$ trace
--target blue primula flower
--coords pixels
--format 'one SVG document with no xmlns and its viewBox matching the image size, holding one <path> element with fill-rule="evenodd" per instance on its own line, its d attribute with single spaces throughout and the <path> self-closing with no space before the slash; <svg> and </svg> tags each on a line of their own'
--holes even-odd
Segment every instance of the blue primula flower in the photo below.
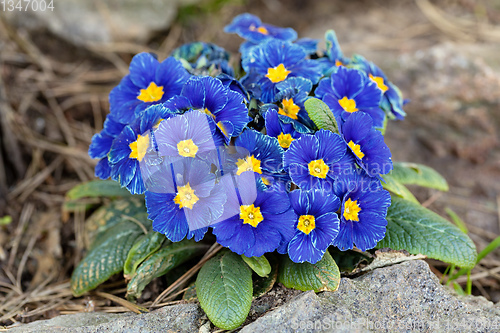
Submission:
<svg viewBox="0 0 500 333">
<path fill-rule="evenodd" d="M 297 37 L 297 33 L 291 28 L 284 28 L 278 27 L 268 24 L 262 23 L 258 17 L 248 13 L 244 13 L 235 17 L 231 23 L 224 28 L 225 33 L 236 33 L 241 37 L 249 41 L 249 42 L 257 44 L 270 39 L 277 39 L 285 41 L 294 41 Z"/>
<path fill-rule="evenodd" d="M 210 172 L 210 165 L 198 159 L 184 159 L 172 164 L 165 163 L 159 170 L 156 184 L 146 192 L 145 197 L 149 220 L 153 220 L 153 230 L 165 234 L 167 238 L 174 242 L 180 241 L 186 237 L 190 238 L 195 237 L 196 242 L 201 240 L 208 229 L 208 226 L 222 216 L 226 199 L 225 191 L 216 181 L 215 175 Z"/>
<path fill-rule="evenodd" d="M 101 179 L 108 179 L 111 174 L 111 166 L 109 163 L 107 154 L 109 153 L 114 139 L 119 135 L 125 126 L 126 125 L 115 121 L 109 113 L 104 123 L 103 130 L 93 136 L 89 148 L 88 153 L 91 158 L 96 158 L 100 159 L 95 169 L 95 175 Z"/>
<path fill-rule="evenodd" d="M 341 125 L 352 113 L 360 111 L 367 113 L 372 117 L 374 126 L 381 129 L 383 126 L 385 115 L 384 111 L 380 109 L 381 92 L 377 86 L 364 72 L 354 69 L 350 69 L 340 66 L 330 77 L 322 79 L 315 91 L 316 96 L 324 101 L 330 108 L 334 114 L 337 121 Z"/>
<path fill-rule="evenodd" d="M 388 80 L 387 76 L 383 72 L 382 70 L 373 63 L 368 61 L 363 57 L 359 55 L 354 55 L 351 65 L 355 68 L 363 71 L 368 75 L 371 80 L 375 82 L 383 94 L 380 106 L 386 113 L 390 117 L 402 120 L 406 115 L 403 109 L 404 100 L 403 99 L 402 94 L 398 87 Z"/>
<path fill-rule="evenodd" d="M 124 127 L 122 131 L 113 142 L 108 156 L 111 167 L 111 176 L 113 180 L 119 181 L 122 187 L 126 187 L 132 194 L 139 194 L 144 193 L 145 188 L 140 168 L 140 163 L 146 155 L 149 150 L 153 149 L 152 130 L 162 120 L 172 116 L 168 109 L 160 105 L 154 105 L 145 110 L 145 112 L 131 124 Z"/>
<path fill-rule="evenodd" d="M 244 99 L 242 95 L 225 86 L 219 79 L 206 76 L 202 77 L 193 77 L 188 80 L 184 86 L 179 96 L 175 96 L 165 103 L 164 106 L 174 112 L 181 113 L 192 110 L 204 113 L 217 131 L 216 134 L 220 139 L 224 139 L 227 144 L 231 137 L 238 136 L 243 130 L 250 119 L 248 115 L 248 110 L 244 103 Z"/>
<path fill-rule="evenodd" d="M 293 140 L 300 138 L 301 134 L 295 130 L 293 125 L 282 120 L 277 111 L 273 109 L 269 109 L 264 115 L 265 119 L 266 132 L 268 136 L 273 137 L 277 139 L 280 146 L 284 149 L 288 149 Z M 282 116 L 286 120 L 287 117 Z"/>
<path fill-rule="evenodd" d="M 280 245 L 285 244 L 290 240 L 294 233 L 294 223 L 296 216 L 290 204 L 287 192 L 281 187 L 273 187 L 265 191 L 256 191 L 253 174 L 248 173 L 236 177 L 238 196 L 230 195 L 231 198 L 238 198 L 238 202 L 226 204 L 229 206 L 237 206 L 237 213 L 222 221 L 213 225 L 213 232 L 217 238 L 218 243 L 236 253 L 250 257 L 254 256 L 258 257 L 267 252 L 271 252 L 277 249 Z M 247 179 L 246 183 L 241 179 Z"/>
<path fill-rule="evenodd" d="M 277 84 L 284 81 L 288 78 L 295 77 L 302 77 L 310 80 L 313 84 L 317 83 L 322 74 L 319 66 L 315 60 L 306 59 L 307 55 L 301 46 L 290 43 L 274 39 L 260 44 L 252 48 L 249 52 L 247 56 L 243 58 L 242 65 L 247 74 L 247 78 L 242 79 L 245 85 L 249 85 L 254 84 L 260 86 L 260 100 L 265 103 L 270 103 L 275 101 L 275 95 L 278 93 Z"/>
<path fill-rule="evenodd" d="M 236 175 L 239 175 L 247 171 L 252 171 L 257 174 L 262 175 L 270 175 L 280 173 L 283 169 L 282 161 L 283 153 L 283 149 L 281 148 L 277 139 L 253 130 L 249 129 L 246 130 L 236 139 L 235 144 L 237 150 L 236 169 Z"/>
<path fill-rule="evenodd" d="M 339 231 L 339 219 L 336 212 L 340 206 L 340 200 L 334 194 L 319 190 L 301 191 L 303 190 L 295 190 L 290 193 L 290 198 L 291 204 L 298 218 L 295 223 L 295 234 L 288 244 L 288 254 L 291 260 L 298 263 L 306 261 L 313 264 L 320 261 L 328 247 L 332 244 Z"/>
<path fill-rule="evenodd" d="M 338 197 L 341 198 L 340 221 L 340 230 L 333 244 L 343 251 L 351 249 L 355 246 L 362 251 L 374 248 L 380 240 L 384 238 L 386 230 L 387 222 L 386 216 L 388 208 L 391 204 L 391 200 L 389 192 L 383 189 L 380 181 L 376 178 L 370 178 L 363 170 L 359 169 L 350 174 L 341 176 L 336 183 L 335 190 Z"/>
<path fill-rule="evenodd" d="M 188 113 L 167 119 L 163 121 L 159 124 L 158 128 L 154 133 L 160 155 L 167 157 L 171 160 L 179 159 L 185 157 L 189 157 L 194 158 L 202 156 L 207 153 L 214 151 L 216 147 L 208 121 L 205 115 L 199 112 L 188 112 Z"/>
<path fill-rule="evenodd" d="M 312 131 L 310 130 L 316 127 L 308 115 L 305 109 L 304 104 L 309 97 L 313 85 L 311 81 L 307 79 L 299 77 L 292 77 L 276 85 L 277 91 L 275 98 L 275 102 L 278 106 L 278 114 L 291 118 L 296 129 L 302 133 L 307 133 Z M 305 129 L 303 125 L 307 127 Z"/>
<path fill-rule="evenodd" d="M 325 53 L 325 57 L 318 59 L 319 63 L 320 63 L 323 70 L 323 74 L 326 76 L 330 76 L 333 71 L 335 71 L 336 67 L 343 66 L 348 66 L 350 63 L 350 59 L 344 56 L 339 44 L 337 37 L 334 30 L 328 30 L 325 34 L 326 49 Z"/>
<path fill-rule="evenodd" d="M 384 141 L 384 137 L 381 132 L 372 127 L 372 118 L 364 113 L 358 112 L 353 114 L 347 119 L 342 128 L 342 135 L 350 150 L 357 160 L 359 165 L 372 177 L 379 177 L 380 174 L 386 174 L 391 171 L 393 167 L 390 150 Z"/>
<path fill-rule="evenodd" d="M 331 191 L 334 182 L 340 174 L 350 173 L 355 167 L 355 161 L 351 154 L 347 154 L 348 147 L 342 138 L 337 134 L 321 129 L 313 135 L 304 134 L 298 139 L 293 141 L 288 149 L 284 154 L 284 166 L 288 171 L 293 182 L 302 189 L 322 189 Z"/>
<path fill-rule="evenodd" d="M 116 121 L 125 124 L 130 124 L 144 110 L 151 105 L 163 103 L 173 96 L 179 94 L 184 84 L 188 79 L 190 75 L 183 67 L 179 61 L 172 57 L 168 58 L 161 63 L 149 53 L 140 53 L 133 57 L 129 68 L 131 72 L 121 80 L 120 84 L 111 91 L 109 99 L 110 103 L 110 111 Z"/>
</svg>

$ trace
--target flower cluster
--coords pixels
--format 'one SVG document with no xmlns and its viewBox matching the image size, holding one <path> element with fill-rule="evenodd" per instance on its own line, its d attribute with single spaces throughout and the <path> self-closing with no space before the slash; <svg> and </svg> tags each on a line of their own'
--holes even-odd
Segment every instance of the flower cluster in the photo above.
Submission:
<svg viewBox="0 0 500 333">
<path fill-rule="evenodd" d="M 329 30 L 325 36 L 327 50 L 317 50 L 318 40 L 298 39 L 294 29 L 275 27 L 250 14 L 238 15 L 224 30 L 229 33 L 236 33 L 246 40 L 241 47 L 241 69 L 234 71 L 229 64 L 229 53 L 216 45 L 198 42 L 185 45 L 173 51 L 170 57 L 161 62 L 149 53 L 138 54 L 131 61 L 130 72 L 110 94 L 110 111 L 102 131 L 93 137 L 89 151 L 90 157 L 99 159 L 95 174 L 102 179 L 112 178 L 134 194 L 145 194 L 146 206 L 154 229 L 174 242 L 193 237 L 199 242 L 208 231 L 214 234 L 218 243 L 237 253 L 251 257 L 274 251 L 289 255 L 292 261 L 317 263 L 331 245 L 345 251 L 356 247 L 363 251 L 373 248 L 385 235 L 387 210 L 391 202 L 389 193 L 382 188 L 382 176 L 392 170 L 391 153 L 384 141 L 383 133 L 388 119 L 401 119 L 405 116 L 401 94 L 378 67 L 357 54 L 350 59 L 343 55 L 334 32 Z M 338 132 L 319 128 L 306 105 L 310 97 L 323 101 L 337 125 Z M 242 72 L 245 76 L 237 78 L 233 74 Z"/>
</svg>

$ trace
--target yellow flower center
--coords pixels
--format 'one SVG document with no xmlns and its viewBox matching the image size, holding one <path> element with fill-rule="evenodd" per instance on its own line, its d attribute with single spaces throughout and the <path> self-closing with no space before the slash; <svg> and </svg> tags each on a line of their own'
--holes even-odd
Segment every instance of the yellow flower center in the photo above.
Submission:
<svg viewBox="0 0 500 333">
<path fill-rule="evenodd" d="M 164 93 L 163 88 L 163 86 L 158 86 L 153 82 L 152 81 L 146 89 L 142 89 L 141 88 L 140 93 L 136 98 L 144 102 L 154 102 L 158 101 L 162 98 Z"/>
<path fill-rule="evenodd" d="M 254 227 L 257 227 L 258 224 L 264 220 L 262 213 L 260 211 L 260 207 L 255 207 L 254 204 L 250 204 L 252 205 L 241 205 L 240 208 L 240 219 L 242 219 L 244 224 L 249 224 Z"/>
<path fill-rule="evenodd" d="M 348 145 L 356 156 L 361 159 L 366 155 L 361 151 L 361 149 L 360 145 L 356 144 L 351 140 L 348 144 Z"/>
<path fill-rule="evenodd" d="M 289 148 L 289 147 L 291 143 L 294 139 L 291 135 L 292 134 L 288 134 L 280 133 L 277 138 L 279 143 L 282 148 Z"/>
<path fill-rule="evenodd" d="M 271 180 L 269 178 L 265 177 L 261 177 L 262 181 L 265 184 L 263 185 L 270 186 L 272 184 Z"/>
<path fill-rule="evenodd" d="M 345 64 L 339 60 L 336 60 L 335 62 L 335 66 L 339 67 L 340 66 L 345 66 Z"/>
<path fill-rule="evenodd" d="M 315 217 L 311 215 L 300 215 L 298 223 L 297 228 L 301 231 L 306 234 L 309 234 L 311 231 L 315 229 Z"/>
<path fill-rule="evenodd" d="M 353 113 L 359 110 L 356 108 L 356 104 L 355 100 L 351 99 L 348 99 L 346 96 L 339 100 L 338 101 L 339 105 L 347 112 Z"/>
<path fill-rule="evenodd" d="M 255 25 L 251 25 L 249 28 L 250 31 L 256 31 L 264 35 L 268 35 L 269 34 L 268 30 L 264 27 L 263 26 L 257 27 Z"/>
<path fill-rule="evenodd" d="M 376 83 L 378 88 L 384 93 L 389 89 L 384 83 L 384 81 L 383 77 L 380 77 L 374 76 L 371 74 L 369 74 L 369 78 L 374 82 Z"/>
<path fill-rule="evenodd" d="M 283 99 L 282 102 L 283 108 L 279 108 L 278 114 L 284 115 L 296 120 L 297 119 L 298 119 L 297 115 L 300 110 L 299 106 L 294 104 L 293 98 L 289 98 L 291 99 Z"/>
<path fill-rule="evenodd" d="M 292 71 L 287 70 L 283 64 L 280 64 L 276 67 L 272 68 L 268 68 L 268 72 L 265 76 L 270 79 L 271 82 L 275 83 L 279 82 L 284 81 L 291 72 Z"/>
<path fill-rule="evenodd" d="M 149 135 L 147 134 L 143 136 L 139 135 L 138 134 L 137 140 L 129 144 L 129 148 L 131 149 L 131 152 L 129 156 L 131 158 L 137 159 L 140 163 L 141 162 L 145 155 L 149 146 Z"/>
<path fill-rule="evenodd" d="M 257 159 L 252 155 L 248 156 L 243 159 L 238 159 L 236 163 L 237 167 L 238 167 L 236 175 L 239 175 L 244 172 L 249 171 L 258 172 L 256 173 L 262 174 L 261 166 L 261 161 Z"/>
<path fill-rule="evenodd" d="M 329 171 L 329 168 L 322 159 L 318 159 L 320 160 L 314 160 L 310 162 L 309 161 L 308 167 L 310 175 L 320 178 L 326 178 L 327 175 Z"/>
<path fill-rule="evenodd" d="M 178 204 L 179 205 L 179 209 L 181 209 L 185 207 L 191 209 L 193 209 L 194 204 L 200 199 L 194 194 L 194 190 L 191 187 L 189 183 L 188 183 L 184 186 L 178 187 L 178 191 L 177 194 L 174 198 L 174 203 Z"/>
<path fill-rule="evenodd" d="M 177 146 L 178 152 L 180 156 L 187 157 L 195 157 L 198 150 L 198 146 L 196 146 L 192 140 L 193 139 L 189 139 L 181 141 L 177 144 Z"/>
<path fill-rule="evenodd" d="M 357 203 L 357 200 L 353 201 L 352 202 L 350 198 L 345 202 L 344 207 L 344 211 L 343 215 L 346 220 L 356 221 L 360 221 L 358 215 L 361 210 L 361 209 Z"/>
</svg>

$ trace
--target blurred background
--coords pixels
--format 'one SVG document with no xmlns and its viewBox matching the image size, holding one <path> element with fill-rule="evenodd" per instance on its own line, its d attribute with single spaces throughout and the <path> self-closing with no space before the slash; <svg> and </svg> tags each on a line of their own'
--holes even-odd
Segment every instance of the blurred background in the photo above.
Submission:
<svg viewBox="0 0 500 333">
<path fill-rule="evenodd" d="M 201 41 L 216 43 L 235 55 L 232 63 L 237 65 L 240 37 L 223 33 L 223 28 L 238 14 L 248 12 L 259 16 L 263 22 L 295 29 L 301 37 L 322 39 L 326 29 L 334 29 L 345 55 L 360 54 L 380 66 L 410 101 L 406 106 L 407 120 L 389 122 L 386 139 L 395 160 L 423 163 L 435 168 L 449 181 L 450 191 L 446 193 L 414 187 L 417 198 L 426 206 L 449 219 L 450 209 L 466 223 L 470 235 L 480 251 L 500 234 L 500 152 L 498 135 L 500 128 L 500 0 L 387 0 L 383 1 L 299 0 L 115 0 L 103 1 L 75 0 L 46 0 L 47 10 L 10 11 L 0 6 L 0 326 L 49 318 L 60 314 L 94 310 L 116 312 L 124 309 L 94 295 L 76 299 L 71 296 L 68 280 L 75 265 L 81 258 L 84 246 L 82 236 L 85 211 L 70 215 L 62 210 L 65 193 L 80 182 L 94 179 L 94 162 L 86 154 L 92 135 L 101 129 L 108 110 L 108 93 L 128 71 L 128 65 L 133 55 L 140 52 L 155 52 L 162 61 L 176 47 L 186 42 Z M 472 272 L 473 292 L 495 302 L 500 301 L 500 250 L 484 259 Z M 440 278 L 446 264 L 428 260 L 433 270 Z"/>
</svg>

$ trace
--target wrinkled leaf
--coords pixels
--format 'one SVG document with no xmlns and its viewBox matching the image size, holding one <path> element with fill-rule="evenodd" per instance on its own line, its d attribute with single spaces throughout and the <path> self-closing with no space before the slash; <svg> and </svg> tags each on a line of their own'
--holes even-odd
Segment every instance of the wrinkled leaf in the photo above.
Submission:
<svg viewBox="0 0 500 333">
<path fill-rule="evenodd" d="M 387 174 L 382 176 L 385 182 L 386 183 L 382 182 L 383 188 L 406 200 L 419 204 L 418 200 L 415 197 L 406 186 L 401 183 L 395 179 L 394 178 L 391 174 Z"/>
<path fill-rule="evenodd" d="M 446 181 L 438 172 L 431 168 L 427 166 L 415 163 L 400 162 L 396 162 L 393 164 L 394 168 L 391 173 L 391 176 L 396 180 L 402 184 L 415 185 L 431 188 L 437 189 L 443 191 L 448 191 L 449 187 Z"/>
<path fill-rule="evenodd" d="M 253 279 L 253 299 L 260 297 L 264 295 L 272 289 L 274 285 L 277 280 L 278 274 L 278 266 L 279 266 L 277 262 L 271 264 L 271 270 L 267 277 L 258 277 Z"/>
<path fill-rule="evenodd" d="M 128 254 L 127 258 L 124 265 L 124 276 L 128 279 L 132 278 L 135 274 L 137 267 L 148 257 L 159 249 L 163 243 L 165 241 L 169 242 L 163 234 L 153 231 L 139 238 L 135 243 Z"/>
<path fill-rule="evenodd" d="M 247 264 L 255 273 L 261 277 L 264 277 L 268 275 L 271 271 L 271 266 L 269 262 L 264 255 L 260 257 L 246 257 L 245 255 L 241 255 L 242 258 Z"/>
<path fill-rule="evenodd" d="M 112 201 L 96 210 L 85 222 L 85 227 L 84 240 L 87 248 L 91 247 L 96 240 L 108 229 L 121 222 L 124 220 L 137 221 L 149 229 L 152 222 L 147 219 L 147 213 L 143 198 L 137 197 L 129 197 L 129 198 Z"/>
<path fill-rule="evenodd" d="M 110 180 L 93 180 L 78 185 L 73 188 L 66 193 L 66 200 L 74 200 L 86 197 L 94 198 L 97 197 L 128 197 L 132 196 L 130 192 L 125 188 L 122 188 L 118 182 Z"/>
<path fill-rule="evenodd" d="M 251 271 L 239 255 L 229 251 L 225 251 L 206 262 L 198 274 L 196 282 L 196 289 L 201 308 L 203 309 L 212 323 L 221 329 L 230 330 L 239 327 L 245 320 L 249 313 L 251 305 L 253 292 Z"/>
<path fill-rule="evenodd" d="M 208 249 L 207 245 L 195 242 L 194 240 L 186 240 L 176 243 L 169 243 L 153 254 L 138 267 L 135 274 L 127 285 L 127 299 L 132 300 L 139 297 L 146 286 L 155 278 L 164 275 L 171 270 L 176 267 L 197 255 L 202 253 Z"/>
<path fill-rule="evenodd" d="M 182 299 L 186 301 L 192 301 L 196 299 L 197 299 L 196 288 L 194 281 L 193 283 L 189 285 L 183 295 Z"/>
<path fill-rule="evenodd" d="M 99 243 L 90 249 L 84 258 L 77 266 L 73 272 L 71 279 L 71 289 L 74 296 L 76 297 L 80 296 L 86 292 L 96 288 L 100 284 L 104 282 L 113 275 L 121 272 L 128 253 L 135 241 L 142 233 L 141 228 L 135 223 L 128 221 L 123 221 L 108 230 L 102 237 Z"/>
<path fill-rule="evenodd" d="M 338 126 L 334 116 L 332 112 L 328 106 L 324 102 L 319 99 L 315 98 L 310 98 L 303 104 L 309 116 L 314 123 L 319 129 L 323 129 L 328 130 L 334 133 L 339 133 Z"/>
<path fill-rule="evenodd" d="M 412 254 L 422 254 L 430 258 L 441 260 L 465 268 L 471 268 L 475 266 L 477 254 L 475 246 L 471 239 L 458 228 L 450 222 L 433 212 L 419 205 L 393 196 L 391 205 L 389 208 L 387 216 L 388 224 L 385 238 L 378 243 L 377 248 L 387 247 L 397 250 L 405 250 Z"/>
<path fill-rule="evenodd" d="M 295 263 L 287 256 L 282 256 L 279 270 L 278 281 L 287 287 L 304 291 L 313 290 L 316 292 L 325 291 L 333 291 L 337 290 L 340 282 L 340 272 L 338 267 L 334 260 L 328 251 L 327 251 L 321 260 L 315 264 L 306 263 Z"/>
</svg>

